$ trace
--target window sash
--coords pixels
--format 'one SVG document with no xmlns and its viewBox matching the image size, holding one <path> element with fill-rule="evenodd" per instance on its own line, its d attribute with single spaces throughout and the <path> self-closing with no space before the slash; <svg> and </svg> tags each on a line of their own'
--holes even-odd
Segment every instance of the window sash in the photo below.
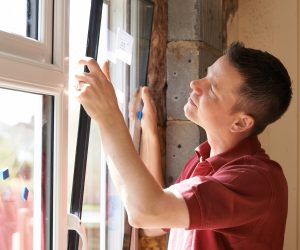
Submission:
<svg viewBox="0 0 300 250">
<path fill-rule="evenodd" d="M 70 212 L 75 215 L 81 220 L 83 200 L 85 180 L 89 141 L 90 128 L 91 118 L 87 114 L 82 105 L 80 105 L 79 125 L 78 130 L 74 172 L 73 181 Z M 102 0 L 92 0 L 90 10 L 88 33 L 86 52 L 86 56 L 91 57 L 97 59 L 101 23 L 103 2 Z M 68 238 L 68 249 L 77 249 L 79 242 L 79 238 L 77 233 L 73 231 L 69 231 Z M 85 72 L 89 72 L 86 66 L 85 68 Z"/>
<path fill-rule="evenodd" d="M 67 96 L 68 84 L 68 10 L 69 0 L 45 0 L 42 9 L 42 14 L 45 18 L 41 24 L 44 30 L 43 36 L 39 42 L 34 40 L 15 35 L 9 34 L 5 32 L 0 32 L 0 87 L 21 91 L 53 96 L 54 100 L 53 129 L 53 201 L 53 228 L 52 249 L 67 249 L 67 187 L 66 183 L 67 177 L 67 134 L 68 100 Z M 53 39 L 53 51 L 52 48 L 52 37 Z"/>
</svg>

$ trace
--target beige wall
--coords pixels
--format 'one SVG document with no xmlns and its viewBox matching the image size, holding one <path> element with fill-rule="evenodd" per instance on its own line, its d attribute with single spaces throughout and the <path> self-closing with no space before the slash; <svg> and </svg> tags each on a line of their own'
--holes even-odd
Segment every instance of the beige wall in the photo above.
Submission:
<svg viewBox="0 0 300 250">
<path fill-rule="evenodd" d="M 299 224 L 299 193 L 298 182 L 300 181 L 298 172 L 299 160 L 298 155 L 300 142 L 299 137 L 299 121 L 298 88 L 300 72 L 298 63 L 300 58 L 299 47 L 300 38 L 299 33 L 299 22 L 300 8 L 296 0 L 244 0 L 240 0 L 238 10 L 233 17 L 229 20 L 227 25 L 228 31 L 228 43 L 234 40 L 240 40 L 244 42 L 246 46 L 266 50 L 278 57 L 286 66 L 292 79 L 294 94 L 292 103 L 288 111 L 281 120 L 270 126 L 260 137 L 263 145 L 271 157 L 281 163 L 288 181 L 289 187 L 289 208 L 285 240 L 285 250 L 300 250 L 300 245 L 297 241 L 300 237 L 300 233 L 298 229 Z"/>
</svg>

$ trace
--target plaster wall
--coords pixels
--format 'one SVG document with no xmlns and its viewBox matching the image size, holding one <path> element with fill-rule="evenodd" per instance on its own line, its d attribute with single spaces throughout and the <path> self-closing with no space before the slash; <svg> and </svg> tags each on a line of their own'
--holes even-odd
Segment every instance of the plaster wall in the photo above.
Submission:
<svg viewBox="0 0 300 250">
<path fill-rule="evenodd" d="M 285 239 L 284 250 L 300 250 L 300 244 L 298 240 L 300 236 L 299 228 L 300 224 L 299 215 L 299 159 L 298 155 L 300 142 L 299 131 L 299 106 L 298 102 L 300 73 L 298 63 L 300 58 L 299 47 L 300 38 L 299 33 L 300 24 L 299 20 L 300 10 L 300 3 L 296 0 L 287 0 L 283 1 L 279 0 L 247 0 L 238 2 L 238 10 L 229 19 L 227 23 L 227 44 L 235 40 L 243 41 L 247 47 L 252 47 L 268 51 L 280 59 L 287 68 L 292 79 L 293 83 L 293 99 L 290 107 L 287 113 L 278 121 L 270 126 L 260 137 L 262 143 L 268 154 L 282 165 L 284 171 L 289 185 L 289 207 Z"/>
</svg>

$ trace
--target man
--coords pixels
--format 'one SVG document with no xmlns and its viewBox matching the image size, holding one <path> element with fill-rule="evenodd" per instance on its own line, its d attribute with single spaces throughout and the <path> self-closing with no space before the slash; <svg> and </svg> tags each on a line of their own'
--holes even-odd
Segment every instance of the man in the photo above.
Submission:
<svg viewBox="0 0 300 250">
<path fill-rule="evenodd" d="M 148 234 L 155 235 L 167 230 L 170 228 L 169 249 L 205 249 L 209 250 L 232 249 L 282 249 L 287 211 L 287 184 L 280 165 L 268 158 L 256 137 L 269 124 L 279 119 L 289 106 L 292 93 L 289 75 L 280 61 L 268 53 L 246 48 L 240 43 L 233 43 L 224 55 L 208 68 L 207 76 L 201 79 L 192 81 L 190 85 L 192 91 L 184 108 L 185 116 L 196 124 L 204 128 L 207 134 L 207 141 L 198 147 L 194 156 L 188 161 L 176 183 L 169 188 L 163 189 L 160 167 L 158 142 L 155 111 L 148 89 L 144 88 L 142 94 L 144 105 L 142 123 L 143 134 L 142 143 L 142 160 L 135 150 L 122 115 L 119 109 L 114 91 L 106 70 L 102 71 L 93 59 L 83 59 L 79 63 L 89 67 L 90 72 L 76 75 L 80 86 L 77 97 L 91 117 L 97 122 L 105 149 L 112 161 L 110 171 L 129 216 L 130 223 L 135 227 L 144 228 Z"/>
</svg>

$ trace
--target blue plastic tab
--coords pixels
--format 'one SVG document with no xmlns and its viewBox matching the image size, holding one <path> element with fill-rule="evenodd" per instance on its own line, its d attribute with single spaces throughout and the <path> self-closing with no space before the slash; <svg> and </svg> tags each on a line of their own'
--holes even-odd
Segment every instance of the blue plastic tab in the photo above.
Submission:
<svg viewBox="0 0 300 250">
<path fill-rule="evenodd" d="M 7 168 L 3 169 L 0 171 L 0 178 L 3 180 L 7 179 L 9 176 L 9 169 Z"/>
<path fill-rule="evenodd" d="M 137 116 L 138 116 L 138 120 L 140 120 L 141 122 L 142 116 L 142 111 L 138 111 Z"/>
<path fill-rule="evenodd" d="M 22 200 L 25 201 L 28 199 L 29 191 L 27 187 L 24 187 L 22 191 L 21 196 Z"/>
</svg>

